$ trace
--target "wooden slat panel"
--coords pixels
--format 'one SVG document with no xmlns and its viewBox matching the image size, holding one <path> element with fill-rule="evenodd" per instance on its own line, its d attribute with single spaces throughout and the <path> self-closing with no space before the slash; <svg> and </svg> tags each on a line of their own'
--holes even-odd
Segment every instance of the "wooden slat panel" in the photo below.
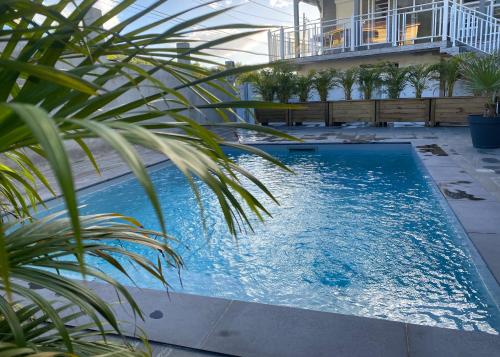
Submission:
<svg viewBox="0 0 500 357">
<path fill-rule="evenodd" d="M 430 119 L 429 113 L 430 105 L 430 99 L 396 99 L 394 100 L 379 100 L 377 116 L 377 122 L 408 122 L 419 121 L 428 122 Z"/>
<path fill-rule="evenodd" d="M 467 116 L 473 114 L 482 114 L 484 111 L 484 106 L 487 99 L 484 97 L 453 97 L 449 98 L 435 98 L 433 101 L 433 123 L 454 123 L 467 124 Z"/>
<path fill-rule="evenodd" d="M 288 109 L 255 109 L 255 115 L 257 123 L 273 123 L 277 122 L 282 123 L 288 123 Z"/>
<path fill-rule="evenodd" d="M 297 109 L 290 109 L 290 119 L 292 123 L 301 122 L 326 122 L 327 118 L 328 104 L 327 102 L 310 102 L 306 103 L 302 103 L 298 104 L 303 108 Z"/>
<path fill-rule="evenodd" d="M 375 102 L 372 100 L 352 100 L 350 101 L 340 101 L 330 102 L 329 113 L 329 119 L 330 123 L 339 122 L 354 122 L 358 121 L 373 122 L 375 121 Z"/>
</svg>

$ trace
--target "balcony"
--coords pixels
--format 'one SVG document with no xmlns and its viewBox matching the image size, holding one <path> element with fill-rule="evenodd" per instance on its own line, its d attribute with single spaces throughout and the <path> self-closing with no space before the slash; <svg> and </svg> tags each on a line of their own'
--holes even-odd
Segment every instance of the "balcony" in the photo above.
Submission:
<svg viewBox="0 0 500 357">
<path fill-rule="evenodd" d="M 476 51 L 490 53 L 500 50 L 500 21 L 494 17 L 454 2 L 455 1 L 443 1 L 359 15 L 336 20 L 310 22 L 297 27 L 283 28 L 268 33 L 268 46 L 270 62 L 274 61 L 307 57 L 339 54 L 348 52 L 353 55 L 368 50 L 376 50 L 388 52 L 393 52 L 397 49 L 411 49 L 447 46 L 463 46 Z M 369 51 L 373 53 L 378 51 Z"/>
</svg>

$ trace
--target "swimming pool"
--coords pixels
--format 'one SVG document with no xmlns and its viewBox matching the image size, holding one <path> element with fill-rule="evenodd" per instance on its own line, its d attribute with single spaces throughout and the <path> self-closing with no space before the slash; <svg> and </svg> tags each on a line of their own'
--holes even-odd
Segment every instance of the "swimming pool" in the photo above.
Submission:
<svg viewBox="0 0 500 357">
<path fill-rule="evenodd" d="M 235 152 L 231 153 L 237 162 L 260 178 L 277 197 L 281 205 L 277 207 L 256 190 L 256 195 L 266 203 L 274 217 L 263 224 L 254 219 L 254 232 L 244 232 L 235 240 L 229 235 L 216 200 L 208 189 L 201 187 L 206 224 L 208 231 L 204 233 L 195 199 L 182 175 L 168 164 L 153 168 L 151 174 L 165 214 L 168 233 L 179 238 L 180 244 L 176 248 L 183 258 L 186 266 L 181 275 L 182 286 L 174 271 L 169 279 L 175 291 L 379 318 L 422 324 L 495 333 L 499 330 L 498 309 L 491 299 L 473 262 L 466 237 L 438 194 L 409 144 L 334 145 L 291 146 L 273 145 L 261 146 L 296 171 L 294 176 L 281 171 L 259 158 Z M 132 178 L 122 178 L 81 195 L 80 202 L 86 205 L 83 213 L 117 212 L 136 217 L 148 228 L 159 228 L 152 208 L 139 184 Z M 161 288 L 139 270 L 127 269 L 141 287 Z"/>
</svg>

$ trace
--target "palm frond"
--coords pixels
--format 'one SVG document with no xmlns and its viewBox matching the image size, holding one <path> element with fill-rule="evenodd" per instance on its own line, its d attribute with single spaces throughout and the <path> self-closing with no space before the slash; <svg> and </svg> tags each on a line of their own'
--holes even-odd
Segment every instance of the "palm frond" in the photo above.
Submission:
<svg viewBox="0 0 500 357">
<path fill-rule="evenodd" d="M 204 22 L 224 13 L 226 9 L 199 14 L 200 5 L 185 9 L 149 24 L 138 22 L 167 1 L 157 0 L 137 11 L 135 0 L 125 0 L 94 21 L 88 18 L 95 0 L 58 0 L 50 2 L 21 0 L 5 0 L 0 5 L 0 138 L 0 290 L 4 292 L 0 305 L 4 319 L 0 319 L 0 352 L 12 356 L 51 355 L 72 352 L 78 355 L 93 356 L 119 351 L 120 355 L 141 355 L 125 345 L 120 349 L 107 342 L 97 342 L 85 331 L 96 328 L 98 336 L 105 337 L 109 328 L 119 335 L 120 329 L 112 310 L 96 293 L 68 278 L 69 273 L 106 282 L 115 287 L 140 318 L 141 311 L 124 286 L 92 265 L 96 259 L 104 261 L 127 278 L 127 271 L 120 261 L 126 261 L 143 269 L 155 279 L 168 286 L 163 267 L 128 249 L 123 249 L 112 242 L 121 241 L 130 246 L 139 245 L 162 252 L 165 265 L 178 269 L 183 263 L 172 249 L 153 184 L 135 149 L 139 145 L 161 153 L 182 171 L 191 183 L 196 176 L 215 193 L 230 231 L 236 235 L 241 224 L 250 224 L 249 214 L 264 220 L 269 211 L 242 185 L 246 178 L 273 200 L 273 195 L 253 174 L 241 168 L 224 153 L 223 146 L 235 146 L 188 116 L 194 111 L 200 115 L 208 108 L 218 115 L 217 127 L 265 132 L 288 140 L 293 138 L 273 130 L 241 122 L 234 109 L 262 107 L 265 103 L 240 101 L 225 78 L 263 67 L 247 66 L 215 72 L 194 64 L 215 65 L 219 59 L 209 51 L 212 47 L 256 33 L 258 26 L 235 24 L 233 33 L 200 44 L 189 37 L 191 30 L 202 31 Z M 71 141 L 83 151 L 97 171 L 100 165 L 86 139 L 99 138 L 120 155 L 143 187 L 156 212 L 162 231 L 152 233 L 130 218 L 110 214 L 80 217 L 67 142 Z M 37 284 L 60 295 L 68 306 L 89 319 L 89 326 L 69 329 L 67 309 L 26 287 L 27 283 Z M 68 215 L 53 215 L 40 220 L 33 209 L 42 204 L 41 186 L 55 195 L 62 194 Z M 263 157 L 286 170 L 277 160 L 253 148 L 236 144 L 237 148 Z M 56 184 L 53 188 L 48 177 L 37 166 L 38 159 L 47 161 Z M 193 46 L 188 51 L 175 47 L 176 42 L 192 42 Z M 106 29 L 104 25 L 117 16 L 122 21 Z M 229 29 L 227 25 L 204 30 Z M 14 303 L 14 297 L 22 297 L 22 303 Z M 158 78 L 171 78 L 168 83 Z"/>
</svg>

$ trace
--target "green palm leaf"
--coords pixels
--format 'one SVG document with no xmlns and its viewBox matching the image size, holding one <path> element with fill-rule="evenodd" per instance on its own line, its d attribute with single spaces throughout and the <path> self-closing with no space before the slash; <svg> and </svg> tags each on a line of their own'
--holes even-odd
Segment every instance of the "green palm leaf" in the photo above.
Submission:
<svg viewBox="0 0 500 357">
<path fill-rule="evenodd" d="M 105 261 L 125 278 L 130 278 L 123 262 L 140 268 L 168 288 L 165 272 L 182 267 L 182 260 L 170 246 L 173 238 L 166 235 L 168 225 L 176 222 L 164 222 L 159 201 L 148 173 L 134 146 L 139 145 L 162 154 L 184 173 L 198 198 L 200 194 L 194 183 L 196 177 L 215 193 L 230 231 L 235 235 L 243 224 L 250 225 L 250 214 L 263 219 L 270 213 L 242 183 L 242 176 L 275 201 L 274 197 L 256 175 L 245 170 L 224 153 L 223 147 L 232 147 L 260 156 L 283 169 L 288 169 L 264 151 L 239 144 L 231 143 L 189 117 L 189 113 L 213 110 L 220 118 L 212 127 L 236 130 L 254 130 L 288 140 L 295 139 L 272 129 L 249 125 L 238 118 L 235 108 L 260 108 L 271 103 L 240 101 L 226 79 L 263 66 L 247 66 L 216 72 L 178 59 L 214 66 L 219 59 L 206 50 L 260 31 L 259 26 L 237 24 L 207 27 L 206 31 L 234 29 L 234 33 L 202 43 L 197 42 L 187 51 L 175 48 L 175 42 L 191 42 L 190 31 L 202 32 L 203 22 L 224 13 L 227 9 L 200 14 L 201 5 L 186 9 L 144 26 L 138 21 L 167 1 L 159 0 L 130 15 L 137 2 L 132 0 L 123 1 L 101 17 L 90 22 L 87 17 L 95 0 L 81 0 L 77 5 L 71 0 L 52 1 L 49 6 L 44 1 L 8 0 L 0 3 L 0 39 L 5 43 L 0 58 L 0 288 L 5 294 L 0 301 L 0 354 L 4 356 L 56 356 L 71 352 L 84 356 L 111 355 L 137 356 L 149 353 L 133 349 L 125 343 L 113 344 L 104 337 L 111 331 L 120 335 L 120 325 L 110 307 L 92 290 L 68 278 L 68 274 L 80 274 L 82 278 L 99 280 L 114 287 L 139 318 L 143 316 L 136 302 L 121 283 L 92 266 L 90 261 Z M 100 163 L 87 139 L 98 139 L 107 143 L 120 156 L 142 185 L 157 214 L 162 230 L 155 232 L 142 228 L 133 218 L 112 214 L 80 216 L 67 141 L 71 141 L 86 155 L 97 172 Z M 35 215 L 37 206 L 43 205 L 42 187 L 54 195 L 62 195 L 67 211 L 40 218 Z M 61 296 L 67 302 L 62 306 L 27 288 L 26 283 L 37 284 Z M 131 249 L 122 248 L 116 241 L 161 252 L 159 261 L 151 261 Z M 85 316 L 89 323 L 70 328 L 72 320 Z M 101 26 L 118 15 L 120 22 L 108 29 Z M 157 78 L 160 73 L 176 80 L 174 85 Z M 49 174 L 37 165 L 45 161 L 50 169 Z M 13 301 L 14 297 L 22 297 L 21 303 Z"/>
</svg>

